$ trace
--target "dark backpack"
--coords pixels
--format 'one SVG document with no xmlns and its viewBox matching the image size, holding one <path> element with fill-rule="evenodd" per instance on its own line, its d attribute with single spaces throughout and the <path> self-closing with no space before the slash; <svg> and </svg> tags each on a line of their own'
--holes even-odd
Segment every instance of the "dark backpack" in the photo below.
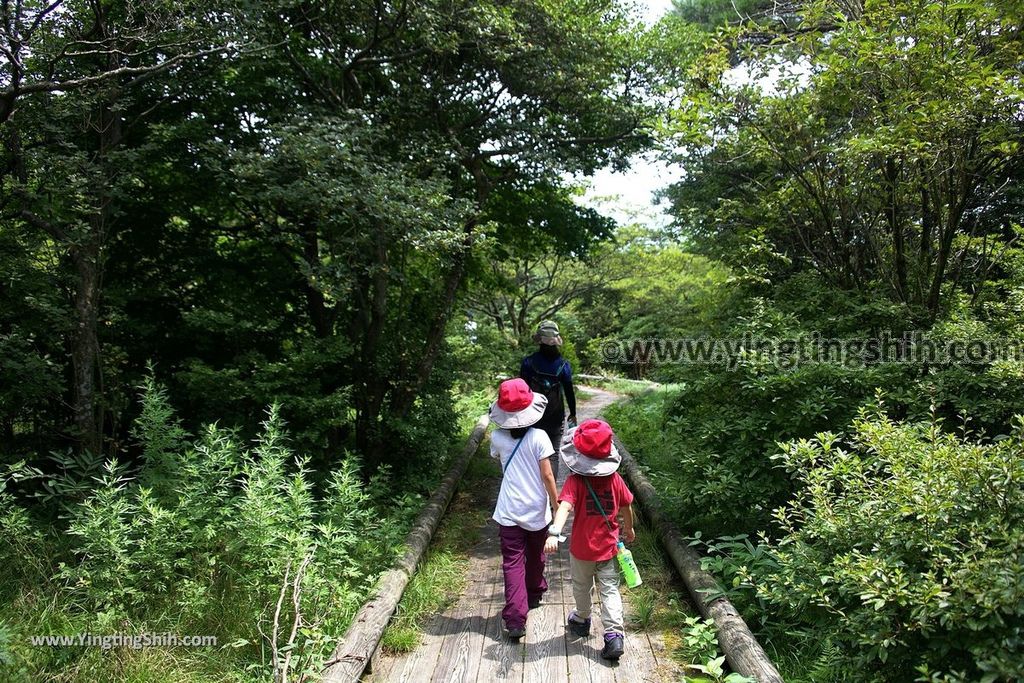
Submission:
<svg viewBox="0 0 1024 683">
<path fill-rule="evenodd" d="M 562 385 L 560 379 L 566 365 L 564 357 L 554 374 L 540 371 L 535 365 L 532 356 L 527 358 L 527 363 L 531 371 L 531 375 L 528 381 L 531 390 L 545 396 L 548 400 L 548 405 L 545 411 L 546 416 L 557 412 L 561 413 L 563 408 L 562 393 Z"/>
</svg>

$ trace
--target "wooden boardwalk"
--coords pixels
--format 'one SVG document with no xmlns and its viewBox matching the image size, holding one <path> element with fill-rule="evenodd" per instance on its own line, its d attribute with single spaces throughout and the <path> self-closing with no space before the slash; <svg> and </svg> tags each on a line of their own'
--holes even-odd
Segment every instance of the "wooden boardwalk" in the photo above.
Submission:
<svg viewBox="0 0 1024 683">
<path fill-rule="evenodd" d="M 380 655 L 372 673 L 365 674 L 364 681 L 373 682 L 439 683 L 509 681 L 528 683 L 659 683 L 680 680 L 679 669 L 668 657 L 658 634 L 643 633 L 631 625 L 628 588 L 621 587 L 626 609 L 625 654 L 617 664 L 602 660 L 599 655 L 603 642 L 598 599 L 596 591 L 591 636 L 582 639 L 569 633 L 564 624 L 573 604 L 567 547 L 548 557 L 546 575 L 550 586 L 540 607 L 529 612 L 525 638 L 515 643 L 504 635 L 501 614 L 504 598 L 497 524 L 488 519 L 479 543 L 472 549 L 464 592 L 445 612 L 435 615 L 426 626 L 418 649 L 402 656 Z M 579 420 L 594 416 L 615 399 L 614 394 L 587 387 L 591 398 L 578 404 Z M 559 474 L 559 488 L 567 473 L 563 465 Z M 496 487 L 488 498 L 493 506 Z"/>
</svg>

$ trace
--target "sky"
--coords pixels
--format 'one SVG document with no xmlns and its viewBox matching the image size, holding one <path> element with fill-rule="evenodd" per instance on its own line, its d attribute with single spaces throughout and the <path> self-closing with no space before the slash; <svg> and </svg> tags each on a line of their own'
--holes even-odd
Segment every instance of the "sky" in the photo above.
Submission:
<svg viewBox="0 0 1024 683">
<path fill-rule="evenodd" d="M 679 178 L 679 173 L 651 157 L 639 157 L 634 159 L 630 169 L 624 173 L 613 173 L 609 170 L 600 170 L 591 179 L 576 179 L 576 182 L 588 183 L 590 187 L 580 202 L 595 209 L 621 222 L 642 222 L 652 225 L 666 225 L 670 219 L 657 207 L 652 205 L 654 192 Z M 638 12 L 645 22 L 652 24 L 672 7 L 672 0 L 635 0 Z"/>
</svg>

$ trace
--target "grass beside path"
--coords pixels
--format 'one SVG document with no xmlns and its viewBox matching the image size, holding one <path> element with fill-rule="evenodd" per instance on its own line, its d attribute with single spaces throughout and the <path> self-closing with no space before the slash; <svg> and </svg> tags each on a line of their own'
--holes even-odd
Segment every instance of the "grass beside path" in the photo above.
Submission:
<svg viewBox="0 0 1024 683">
<path fill-rule="evenodd" d="M 457 601 L 464 588 L 466 572 L 469 566 L 468 553 L 481 539 L 481 530 L 491 513 L 490 502 L 479 502 L 489 495 L 489 487 L 483 484 L 500 476 L 500 470 L 495 463 L 478 452 L 471 460 L 454 496 L 450 508 L 443 518 L 431 546 L 405 591 L 396 611 L 382 637 L 382 646 L 388 654 L 400 654 L 415 650 L 420 642 L 423 628 L 430 617 Z M 486 448 L 486 439 L 480 447 Z"/>
</svg>

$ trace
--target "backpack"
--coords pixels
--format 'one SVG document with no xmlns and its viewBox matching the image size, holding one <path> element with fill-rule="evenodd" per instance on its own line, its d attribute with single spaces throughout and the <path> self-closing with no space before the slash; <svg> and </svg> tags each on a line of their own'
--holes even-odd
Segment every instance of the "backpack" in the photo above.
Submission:
<svg viewBox="0 0 1024 683">
<path fill-rule="evenodd" d="M 532 355 L 526 359 L 532 375 L 528 381 L 531 390 L 545 396 L 549 400 L 545 415 L 561 413 L 563 408 L 562 393 L 562 387 L 560 379 L 567 362 L 563 357 L 557 369 L 554 374 L 540 371 L 535 365 Z"/>
</svg>

